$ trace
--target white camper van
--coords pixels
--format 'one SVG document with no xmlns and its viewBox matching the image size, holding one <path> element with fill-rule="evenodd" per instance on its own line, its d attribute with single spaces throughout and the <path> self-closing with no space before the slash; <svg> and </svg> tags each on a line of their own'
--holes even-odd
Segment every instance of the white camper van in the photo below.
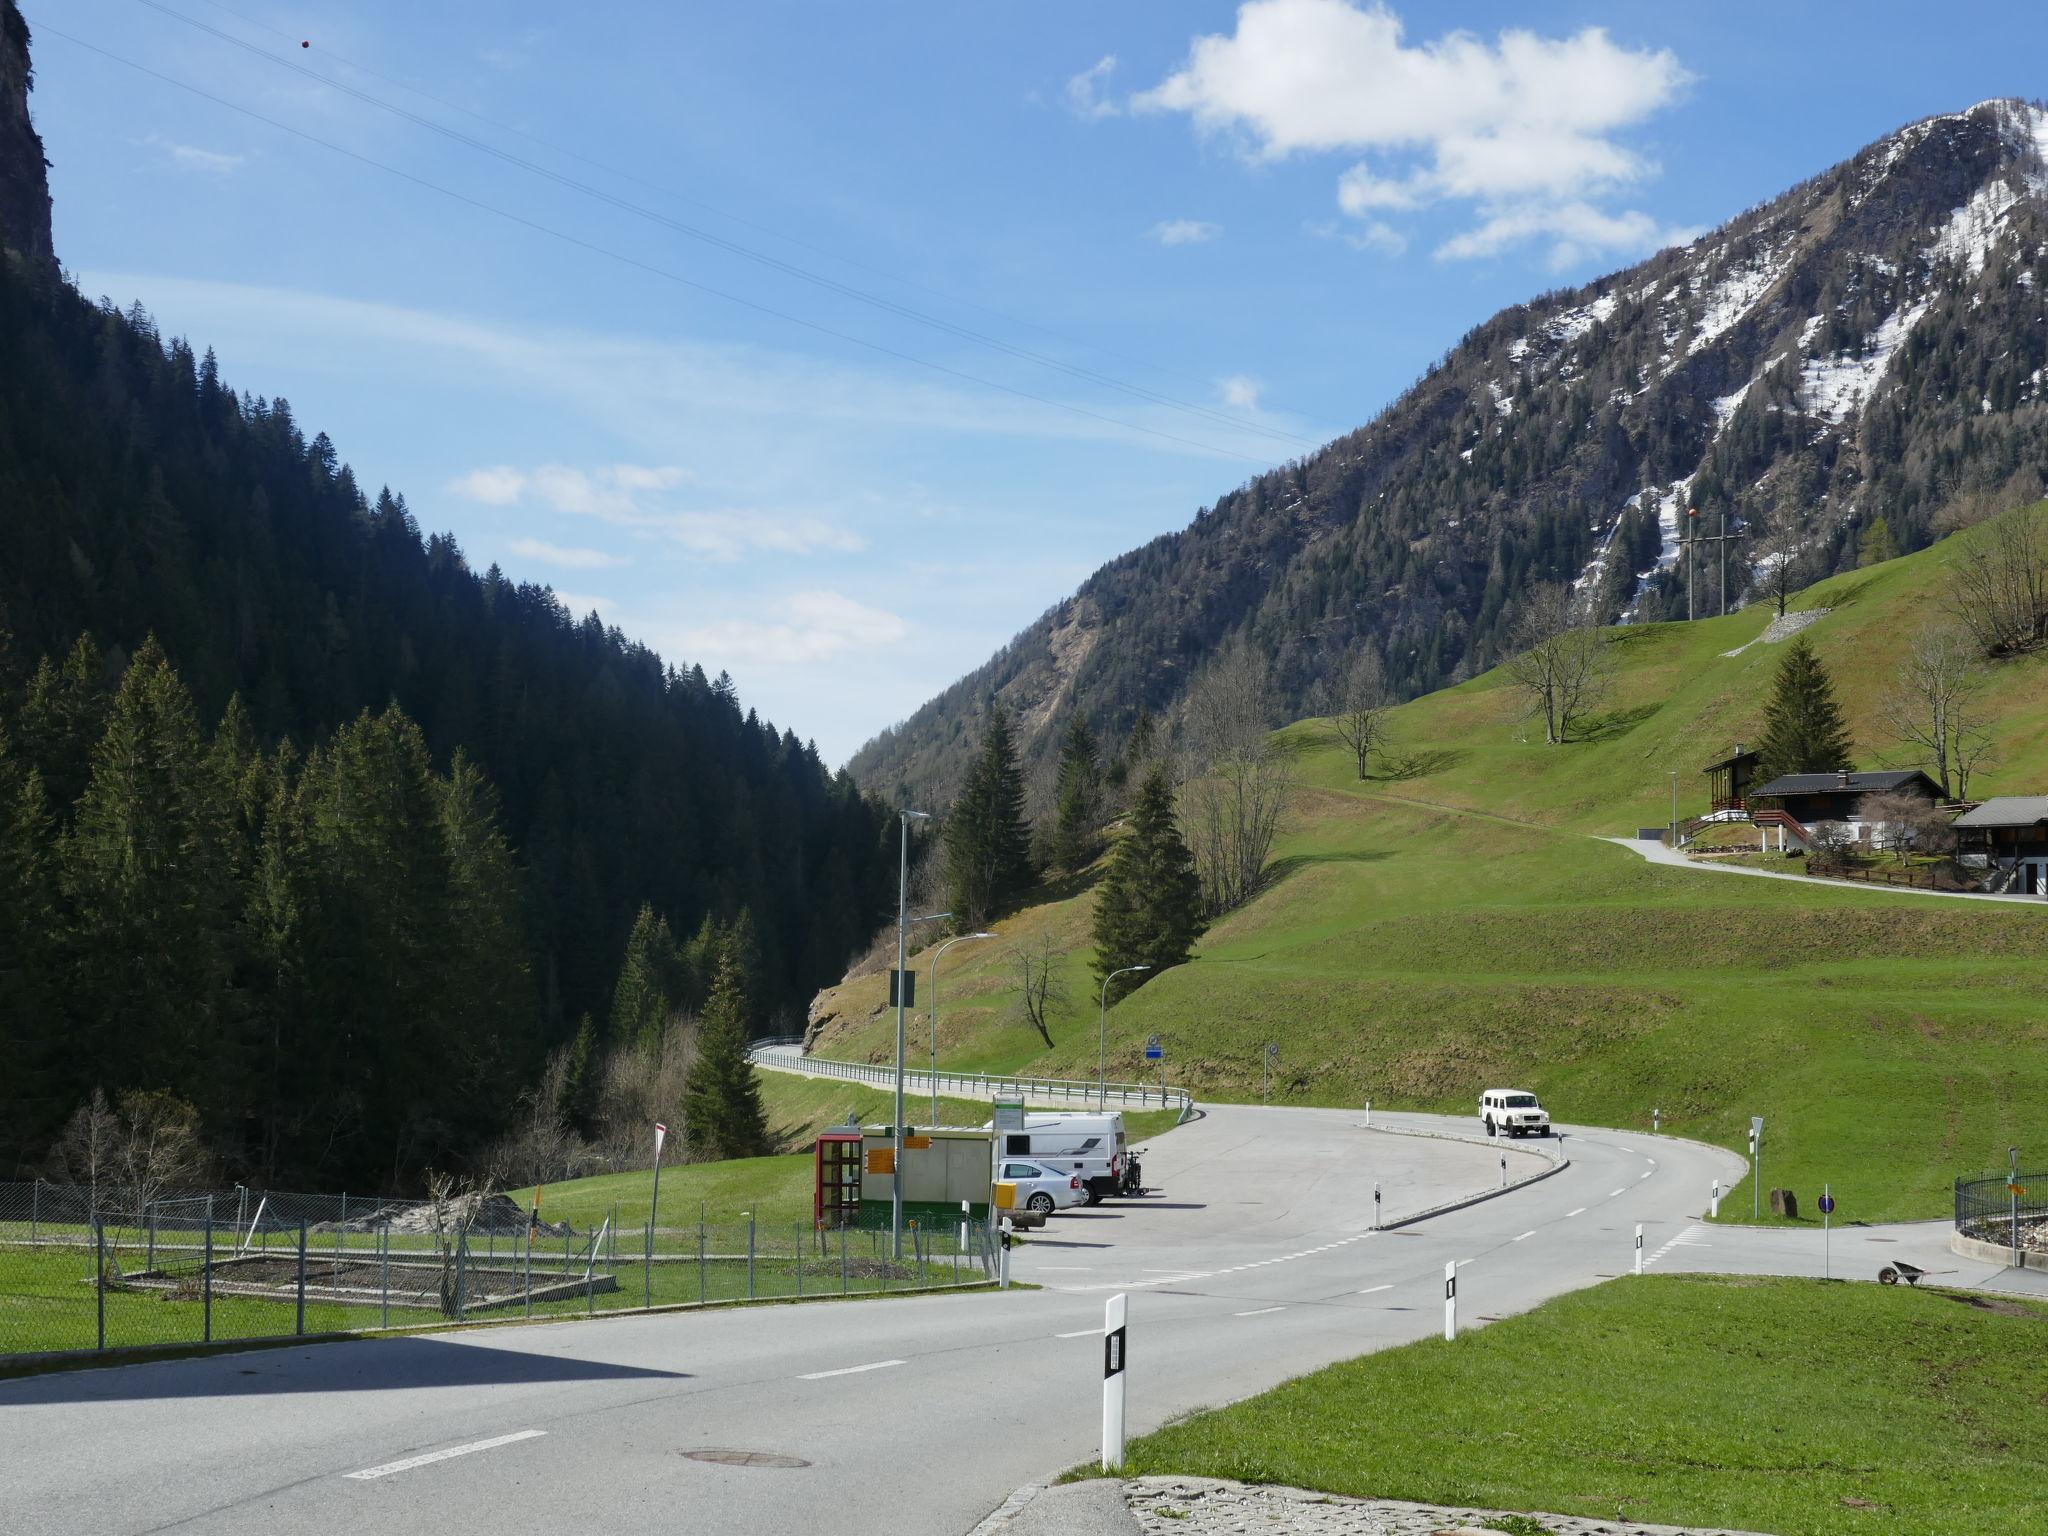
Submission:
<svg viewBox="0 0 2048 1536">
<path fill-rule="evenodd" d="M 1005 1130 L 997 1134 L 996 1157 L 1028 1157 L 1053 1169 L 1080 1177 L 1090 1206 L 1121 1191 L 1128 1154 L 1122 1117 L 1117 1113 L 1074 1114 L 1058 1113 L 1026 1113 L 1022 1130 Z"/>
</svg>

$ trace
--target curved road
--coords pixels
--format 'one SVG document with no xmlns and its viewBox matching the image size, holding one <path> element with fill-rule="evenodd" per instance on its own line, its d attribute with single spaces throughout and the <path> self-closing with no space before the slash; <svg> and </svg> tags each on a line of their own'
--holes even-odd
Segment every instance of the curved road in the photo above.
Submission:
<svg viewBox="0 0 2048 1536">
<path fill-rule="evenodd" d="M 1044 1290 L 619 1318 L 252 1353 L 0 1382 L 0 1526 L 27 1514 L 38 1533 L 338 1533 L 698 1530 L 741 1533 L 838 1528 L 958 1536 L 1019 1486 L 1091 1457 L 1098 1447 L 1101 1304 L 1112 1290 L 1130 1292 L 1131 1431 L 1257 1391 L 1325 1363 L 1439 1331 L 1443 1263 L 1461 1262 L 1461 1321 L 1469 1328 L 1629 1268 L 1636 1221 L 1654 1250 L 1689 1230 L 1713 1178 L 1739 1175 L 1739 1159 L 1688 1143 L 1567 1127 L 1571 1167 L 1506 1195 L 1393 1232 L 1370 1231 L 1376 1179 L 1388 1218 L 1499 1184 L 1503 1155 L 1514 1172 L 1542 1166 L 1550 1151 L 1391 1134 L 1391 1128 L 1469 1133 L 1470 1122 L 1332 1111 L 1219 1106 L 1152 1144 L 1145 1168 L 1158 1196 L 1067 1213 L 1015 1256 L 1015 1274 Z M 772 1453 L 810 1463 L 790 1468 L 705 1463 L 682 1453 L 708 1447 Z M 456 1448 L 467 1453 L 363 1477 L 359 1474 Z"/>
</svg>

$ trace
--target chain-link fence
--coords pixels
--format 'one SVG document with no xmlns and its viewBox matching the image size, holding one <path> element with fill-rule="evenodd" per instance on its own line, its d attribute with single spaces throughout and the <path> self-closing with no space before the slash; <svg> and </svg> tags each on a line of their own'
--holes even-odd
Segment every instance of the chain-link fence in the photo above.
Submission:
<svg viewBox="0 0 2048 1536">
<path fill-rule="evenodd" d="M 2029 1172 L 2000 1172 L 1957 1178 L 1954 1185 L 1956 1230 L 1963 1236 L 2033 1255 L 2048 1254 L 2048 1170 Z M 2029 1256 L 2029 1266 L 2042 1261 Z"/>
<path fill-rule="evenodd" d="M 465 1322 L 512 1320 L 751 1299 L 906 1292 L 995 1278 L 998 1240 L 979 1219 L 920 1224 L 905 1231 L 900 1256 L 887 1230 L 741 1221 L 673 1228 L 623 1224 L 616 1209 L 591 1229 L 534 1220 L 503 1196 L 420 1201 L 373 1201 L 243 1190 L 169 1195 L 121 1203 L 83 1187 L 0 1183 L 0 1356 L 187 1345 Z"/>
</svg>

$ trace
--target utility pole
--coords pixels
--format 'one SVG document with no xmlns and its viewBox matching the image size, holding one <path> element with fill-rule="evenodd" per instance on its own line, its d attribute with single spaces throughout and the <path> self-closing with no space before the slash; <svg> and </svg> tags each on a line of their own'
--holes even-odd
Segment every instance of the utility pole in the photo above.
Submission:
<svg viewBox="0 0 2048 1536">
<path fill-rule="evenodd" d="M 1698 508 L 1689 508 L 1687 514 L 1684 535 L 1681 542 L 1685 553 L 1686 584 L 1689 621 L 1697 618 L 1697 546 L 1703 542 L 1718 546 L 1719 564 L 1719 612 L 1724 617 L 1728 611 L 1727 570 L 1727 545 L 1745 536 L 1739 531 L 1732 533 L 1728 532 L 1726 512 L 1720 514 L 1720 532 L 1715 535 L 1702 535 L 1697 529 Z"/>
<path fill-rule="evenodd" d="M 909 987 L 906 969 L 907 954 L 908 830 L 912 819 L 929 820 L 929 813 L 903 810 L 900 819 L 898 956 L 892 985 L 896 1007 L 896 1040 L 892 1142 L 892 1257 L 901 1258 L 903 1229 L 902 1184 L 903 1177 L 905 1085 L 905 1021 Z"/>
</svg>

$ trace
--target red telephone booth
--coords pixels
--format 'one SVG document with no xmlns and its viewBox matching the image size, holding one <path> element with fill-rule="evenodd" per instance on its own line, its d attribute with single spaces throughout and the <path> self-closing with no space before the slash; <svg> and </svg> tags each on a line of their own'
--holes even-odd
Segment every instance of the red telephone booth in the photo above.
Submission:
<svg viewBox="0 0 2048 1536">
<path fill-rule="evenodd" d="M 842 1227 L 857 1224 L 860 1204 L 863 1155 L 862 1135 L 858 1128 L 823 1133 L 816 1142 L 814 1169 L 814 1219 L 819 1226 Z"/>
</svg>

